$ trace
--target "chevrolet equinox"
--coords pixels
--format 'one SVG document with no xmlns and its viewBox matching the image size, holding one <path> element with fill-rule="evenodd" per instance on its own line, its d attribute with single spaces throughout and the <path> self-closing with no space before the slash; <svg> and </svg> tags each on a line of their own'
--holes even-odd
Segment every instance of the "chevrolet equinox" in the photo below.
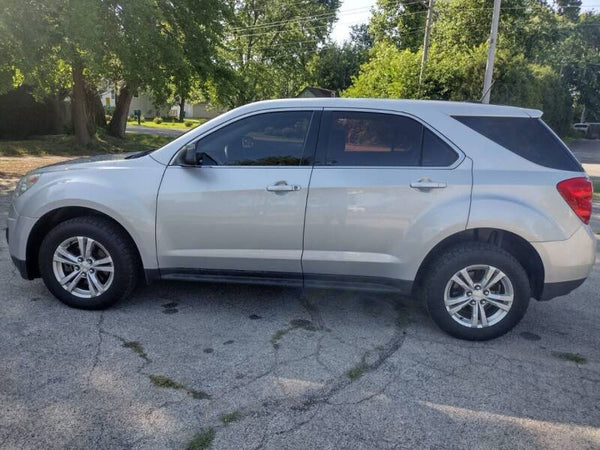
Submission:
<svg viewBox="0 0 600 450">
<path fill-rule="evenodd" d="M 74 308 L 103 309 L 131 294 L 139 278 L 217 281 L 399 292 L 422 297 L 435 323 L 453 336 L 474 340 L 490 339 L 506 333 L 522 319 L 531 297 L 542 301 L 571 292 L 587 278 L 595 261 L 596 241 L 590 226 L 592 184 L 571 152 L 541 119 L 541 111 L 521 108 L 450 102 L 328 98 L 264 101 L 237 108 L 208 122 L 155 151 L 78 159 L 34 170 L 19 180 L 9 212 L 7 236 L 13 261 L 25 279 L 40 277 L 55 297 Z"/>
</svg>

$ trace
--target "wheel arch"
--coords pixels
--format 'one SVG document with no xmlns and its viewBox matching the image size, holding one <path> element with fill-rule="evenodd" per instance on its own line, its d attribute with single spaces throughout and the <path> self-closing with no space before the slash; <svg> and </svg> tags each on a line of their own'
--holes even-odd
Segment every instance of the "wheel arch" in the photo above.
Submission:
<svg viewBox="0 0 600 450">
<path fill-rule="evenodd" d="M 26 247 L 26 257 L 27 273 L 33 278 L 40 277 L 39 264 L 39 252 L 41 244 L 46 236 L 54 227 L 60 223 L 73 218 L 85 216 L 95 216 L 102 217 L 110 221 L 116 225 L 122 230 L 137 254 L 138 260 L 143 264 L 143 260 L 138 246 L 135 240 L 129 231 L 116 219 L 105 213 L 93 208 L 78 206 L 64 206 L 49 211 L 39 218 L 29 234 Z M 140 266 L 140 271 L 144 268 Z"/>
<path fill-rule="evenodd" d="M 493 228 L 475 228 L 465 230 L 451 235 L 445 238 L 434 246 L 426 255 L 418 269 L 413 289 L 416 294 L 422 287 L 424 279 L 430 267 L 435 261 L 436 257 L 450 247 L 461 242 L 485 242 L 499 247 L 507 251 L 515 257 L 523 267 L 527 273 L 531 286 L 533 297 L 539 300 L 543 290 L 545 275 L 543 262 L 538 252 L 527 240 L 512 232 L 505 230 Z"/>
</svg>

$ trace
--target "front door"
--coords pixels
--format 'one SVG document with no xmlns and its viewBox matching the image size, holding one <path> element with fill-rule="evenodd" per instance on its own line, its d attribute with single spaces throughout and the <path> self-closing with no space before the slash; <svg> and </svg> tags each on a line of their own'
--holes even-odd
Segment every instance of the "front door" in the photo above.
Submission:
<svg viewBox="0 0 600 450">
<path fill-rule="evenodd" d="M 223 275 L 232 274 L 290 274 L 301 280 L 301 260 L 305 209 L 319 118 L 320 112 L 305 110 L 282 110 L 247 116 L 226 125 L 201 138 L 196 147 L 202 155 L 202 166 L 194 167 L 172 165 L 167 168 L 158 196 L 157 219 L 157 243 L 159 266 L 163 276 L 173 273 L 213 273 L 222 271 Z"/>
<path fill-rule="evenodd" d="M 464 230 L 468 217 L 472 177 L 470 160 L 464 157 L 435 132 L 417 120 L 402 114 L 350 110 L 340 111 L 324 111 L 307 206 L 303 263 L 305 283 L 312 285 L 323 283 L 365 284 L 370 281 L 376 284 L 402 288 L 413 279 L 425 252 L 443 234 Z"/>
</svg>

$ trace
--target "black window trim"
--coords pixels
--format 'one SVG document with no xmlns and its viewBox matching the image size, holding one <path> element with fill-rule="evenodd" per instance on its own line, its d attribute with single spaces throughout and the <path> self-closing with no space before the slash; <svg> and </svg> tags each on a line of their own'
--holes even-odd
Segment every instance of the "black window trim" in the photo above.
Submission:
<svg viewBox="0 0 600 450">
<path fill-rule="evenodd" d="M 466 157 L 463 151 L 448 138 L 423 119 L 410 113 L 402 111 L 362 107 L 358 108 L 350 107 L 327 107 L 322 110 L 318 139 L 315 156 L 313 162 L 315 168 L 344 169 L 356 169 L 358 170 L 367 168 L 380 169 L 417 169 L 448 170 L 452 170 L 459 166 Z M 330 112 L 356 112 L 375 113 L 393 115 L 409 118 L 415 120 L 423 126 L 423 135 L 426 129 L 427 129 L 449 146 L 459 156 L 452 165 L 446 166 L 425 166 L 421 165 L 411 166 L 353 166 L 331 165 L 324 164 L 327 150 L 323 141 L 325 136 L 328 131 L 325 126 L 324 122 Z M 420 157 L 422 163 L 422 153 Z"/>
<path fill-rule="evenodd" d="M 185 169 L 198 169 L 202 168 L 221 169 L 263 169 L 267 168 L 278 169 L 312 168 L 314 165 L 319 134 L 321 125 L 323 109 L 322 107 L 293 107 L 284 107 L 264 109 L 252 111 L 232 118 L 213 127 L 183 144 L 180 149 L 176 151 L 168 166 L 184 167 L 184 165 L 179 163 L 182 154 L 188 145 L 194 144 L 213 133 L 225 127 L 250 117 L 267 113 L 288 112 L 312 112 L 311 120 L 309 126 L 305 145 L 310 146 L 305 151 L 309 160 L 308 164 L 294 166 L 272 165 L 258 166 L 260 165 L 205 165 L 194 167 L 185 166 Z"/>
</svg>

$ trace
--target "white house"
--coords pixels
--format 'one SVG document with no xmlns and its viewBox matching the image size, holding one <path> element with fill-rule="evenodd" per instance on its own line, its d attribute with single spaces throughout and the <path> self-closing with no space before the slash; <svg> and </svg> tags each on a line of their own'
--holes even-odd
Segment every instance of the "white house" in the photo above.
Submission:
<svg viewBox="0 0 600 450">
<path fill-rule="evenodd" d="M 179 117 L 179 106 L 163 107 L 158 110 L 154 106 L 150 95 L 143 93 L 132 98 L 129 110 L 129 115 L 133 116 L 135 110 L 141 110 L 142 117 L 153 118 L 157 116 L 166 116 Z M 208 103 L 198 103 L 192 104 L 186 103 L 184 110 L 186 118 L 203 118 L 210 119 L 222 114 L 226 110 L 215 108 L 209 108 Z M 106 107 L 116 107 L 116 94 L 114 85 L 111 83 L 103 83 L 99 88 L 102 105 Z"/>
</svg>

